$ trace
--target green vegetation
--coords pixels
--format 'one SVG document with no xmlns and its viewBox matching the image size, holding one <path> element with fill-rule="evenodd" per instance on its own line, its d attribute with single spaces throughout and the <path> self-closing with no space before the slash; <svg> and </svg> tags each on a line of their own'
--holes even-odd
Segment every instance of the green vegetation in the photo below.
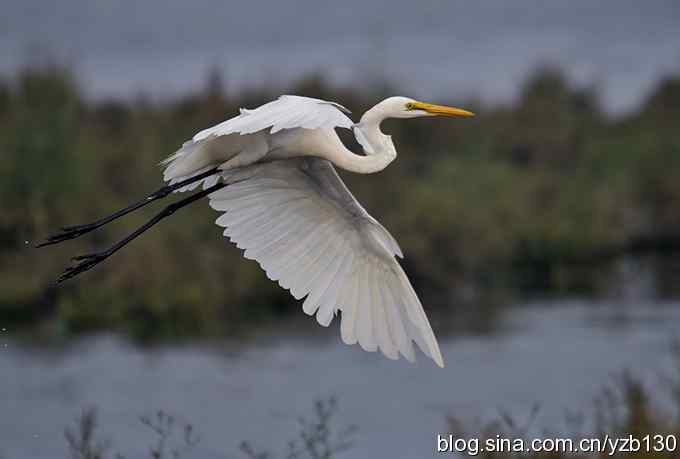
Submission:
<svg viewBox="0 0 680 459">
<path fill-rule="evenodd" d="M 597 293 L 608 270 L 607 265 L 571 262 L 579 255 L 626 243 L 640 236 L 680 234 L 680 76 L 661 80 L 638 111 L 622 119 L 611 119 L 601 111 L 595 90 L 570 87 L 559 72 L 545 68 L 528 80 L 517 103 L 507 107 L 481 107 L 473 101 L 454 103 L 480 113 L 473 120 L 386 121 L 384 129 L 394 136 L 401 158 L 375 177 L 343 175 L 361 202 L 395 234 L 406 254 L 404 265 L 429 309 L 443 315 L 468 302 L 493 304 L 510 293 Z M 117 209 L 160 186 L 159 162 L 199 130 L 233 115 L 239 106 L 252 107 L 278 96 L 277 88 L 227 95 L 214 75 L 202 91 L 162 104 L 143 98 L 92 102 L 85 99 L 73 75 L 61 67 L 31 68 L 0 83 L 0 324 L 44 330 L 51 336 L 114 328 L 138 339 L 233 335 L 255 324 L 299 310 L 294 300 L 265 277 L 254 262 L 245 262 L 212 222 L 218 216 L 205 205 L 197 205 L 178 214 L 93 271 L 58 288 L 52 283 L 72 256 L 106 246 L 141 224 L 154 210 L 131 215 L 82 239 L 58 247 L 36 250 L 31 245 L 62 226 L 87 222 Z M 313 75 L 285 91 L 336 100 L 353 109 L 356 116 L 391 91 L 367 89 L 363 94 L 331 86 Z M 661 276 L 663 293 L 677 293 L 677 283 Z"/>
</svg>

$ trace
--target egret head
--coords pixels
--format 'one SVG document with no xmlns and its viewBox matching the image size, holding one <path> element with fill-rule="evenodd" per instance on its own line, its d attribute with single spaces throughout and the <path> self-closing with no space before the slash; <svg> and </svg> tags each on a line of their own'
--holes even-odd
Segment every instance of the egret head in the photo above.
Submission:
<svg viewBox="0 0 680 459">
<path fill-rule="evenodd" d="M 474 116 L 474 113 L 458 108 L 448 106 L 431 104 L 404 97 L 398 96 L 388 98 L 377 105 L 381 107 L 385 116 L 391 118 L 412 118 L 434 116 L 459 117 L 469 117 Z"/>
</svg>

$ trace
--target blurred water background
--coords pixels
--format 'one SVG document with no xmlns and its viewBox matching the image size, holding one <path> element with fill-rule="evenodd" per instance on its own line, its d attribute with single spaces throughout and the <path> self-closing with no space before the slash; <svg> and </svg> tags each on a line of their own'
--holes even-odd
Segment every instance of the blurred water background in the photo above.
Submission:
<svg viewBox="0 0 680 459">
<path fill-rule="evenodd" d="M 448 365 L 443 371 L 423 359 L 415 365 L 388 361 L 375 354 L 358 353 L 330 337 L 276 336 L 240 351 L 229 346 L 173 347 L 143 351 L 109 335 L 79 341 L 65 349 L 26 349 L 12 341 L 0 362 L 4 385 L 0 399 L 8 413 L 0 418 L 7 457 L 54 458 L 56 445 L 62 445 L 64 425 L 78 414 L 76 407 L 97 407 L 107 438 L 125 457 L 146 457 L 149 436 L 136 419 L 160 408 L 191 421 L 201 436 L 201 443 L 186 457 L 211 458 L 233 457 L 244 439 L 271 450 L 282 449 L 295 432 L 297 418 L 309 410 L 314 397 L 336 396 L 342 409 L 340 420 L 360 428 L 354 446 L 340 457 L 350 458 L 383 457 L 436 457 L 436 434 L 449 432 L 447 415 L 470 420 L 493 419 L 506 410 L 522 422 L 528 422 L 536 405 L 540 411 L 530 430 L 539 437 L 546 430 L 562 436 L 593 432 L 593 406 L 605 383 L 612 383 L 622 368 L 630 368 L 658 395 L 657 403 L 669 404 L 660 389 L 661 370 L 674 366 L 668 343 L 676 333 L 680 312 L 677 304 L 631 305 L 622 312 L 619 304 L 573 301 L 529 304 L 514 310 L 496 335 L 484 337 L 472 336 L 445 339 L 440 343 Z M 576 433 L 569 419 L 570 412 L 585 416 Z"/>
<path fill-rule="evenodd" d="M 635 108 L 659 77 L 677 69 L 680 62 L 679 6 L 672 0 L 651 0 L 643 5 L 631 0 L 576 1 L 546 5 L 530 0 L 507 2 L 483 0 L 471 4 L 459 1 L 396 2 L 387 0 L 328 2 L 298 0 L 291 2 L 201 0 L 193 2 L 151 0 L 146 2 L 73 0 L 50 4 L 39 0 L 6 1 L 0 27 L 0 69 L 7 72 L 47 56 L 74 65 L 90 96 L 129 96 L 139 91 L 164 96 L 192 91 L 202 84 L 206 71 L 217 68 L 225 75 L 225 86 L 230 90 L 259 86 L 287 89 L 296 78 L 321 71 L 332 83 L 351 85 L 355 89 L 377 82 L 389 81 L 414 97 L 479 98 L 489 101 L 512 101 L 520 95 L 521 83 L 539 62 L 563 66 L 570 79 L 581 84 L 599 83 L 606 108 L 617 111 Z"/>
<path fill-rule="evenodd" d="M 430 457 L 436 432 L 448 429 L 447 415 L 487 419 L 504 409 L 523 418 L 539 402 L 538 428 L 563 429 L 565 410 L 588 411 L 600 389 L 626 367 L 647 382 L 656 404 L 667 404 L 652 375 L 669 367 L 669 344 L 677 331 L 680 260 L 680 7 L 672 1 L 531 2 L 391 2 L 376 0 L 351 3 L 291 2 L 139 2 L 74 1 L 45 3 L 32 0 L 4 2 L 0 19 L 0 259 L 0 453 L 5 459 L 65 457 L 64 427 L 86 406 L 98 406 L 104 428 L 126 457 L 141 457 L 146 450 L 136 417 L 163 408 L 190 419 L 203 434 L 195 457 L 233 457 L 242 439 L 270 447 L 282 444 L 315 398 L 338 395 L 342 419 L 359 427 L 356 445 L 341 457 Z M 386 171 L 371 177 L 342 176 L 365 207 L 393 233 L 406 253 L 404 264 L 440 338 L 447 367 L 443 372 L 421 358 L 415 367 L 340 345 L 336 327 L 325 330 L 303 315 L 299 306 L 222 238 L 211 209 L 200 204 L 181 212 L 89 274 L 57 288 L 53 282 L 70 257 L 110 244 L 149 218 L 153 210 L 132 215 L 77 242 L 38 251 L 30 246 L 60 226 L 87 222 L 121 207 L 160 186 L 158 162 L 199 130 L 233 115 L 239 107 L 255 107 L 285 92 L 335 100 L 352 109 L 354 118 L 383 97 L 400 94 L 473 109 L 479 116 L 459 123 L 437 120 L 387 121 L 383 128 L 394 137 L 400 156 Z"/>
</svg>

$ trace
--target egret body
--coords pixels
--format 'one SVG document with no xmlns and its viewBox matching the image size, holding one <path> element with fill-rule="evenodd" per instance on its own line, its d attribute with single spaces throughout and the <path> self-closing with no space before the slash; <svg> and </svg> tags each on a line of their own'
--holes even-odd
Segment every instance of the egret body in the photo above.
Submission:
<svg viewBox="0 0 680 459">
<path fill-rule="evenodd" d="M 366 112 L 357 124 L 347 117 L 348 110 L 337 103 L 299 96 L 283 96 L 253 110 L 242 109 L 240 114 L 197 134 L 163 162 L 166 186 L 127 208 L 91 224 L 69 227 L 40 245 L 48 245 L 77 237 L 173 192 L 189 191 L 202 186 L 201 191 L 168 206 L 143 226 L 107 250 L 74 258 L 77 263 L 62 274 L 61 282 L 95 266 L 161 220 L 200 198 L 207 197 L 212 208 L 223 213 L 216 221 L 228 238 L 244 251 L 244 257 L 257 261 L 270 279 L 276 281 L 297 299 L 305 298 L 302 309 L 326 327 L 341 310 L 341 338 L 347 344 L 357 343 L 367 351 L 381 350 L 388 358 L 396 359 L 401 355 L 410 361 L 415 360 L 414 343 L 440 366 L 444 365 L 436 339 L 420 302 L 396 257 L 403 257 L 401 249 L 391 234 L 360 205 L 341 180 L 333 166 L 355 173 L 368 174 L 382 170 L 396 158 L 397 153 L 391 138 L 380 130 L 380 123 L 387 118 L 411 118 L 433 116 L 473 116 L 471 112 L 456 108 L 429 104 L 403 97 L 389 97 Z M 347 149 L 336 133 L 335 128 L 351 129 L 364 153 L 358 154 Z"/>
</svg>

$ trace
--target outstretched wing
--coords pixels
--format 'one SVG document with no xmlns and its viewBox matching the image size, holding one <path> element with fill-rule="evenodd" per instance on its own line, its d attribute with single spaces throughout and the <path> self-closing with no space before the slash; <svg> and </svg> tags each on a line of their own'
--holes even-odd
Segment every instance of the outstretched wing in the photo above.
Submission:
<svg viewBox="0 0 680 459">
<path fill-rule="evenodd" d="M 224 177 L 230 185 L 210 195 L 210 204 L 215 210 L 227 212 L 216 220 L 217 224 L 226 228 L 223 233 L 245 251 L 244 257 L 258 261 L 269 277 L 291 292 L 296 299 L 305 298 L 303 309 L 309 315 L 316 315 L 317 321 L 324 326 L 329 325 L 337 310 L 341 310 L 341 333 L 343 341 L 348 344 L 358 343 L 367 351 L 381 350 L 388 358 L 397 359 L 400 353 L 410 361 L 415 359 L 412 341 L 441 367 L 443 362 L 437 342 L 418 297 L 394 255 L 402 256 L 399 246 L 386 229 L 366 212 L 346 187 L 331 164 L 325 160 L 309 157 L 291 160 L 271 162 L 253 166 L 247 178 Z"/>
<path fill-rule="evenodd" d="M 289 95 L 282 95 L 278 99 L 251 110 L 241 109 L 240 115 L 200 132 L 194 136 L 193 141 L 197 142 L 212 136 L 219 136 L 237 133 L 242 135 L 249 134 L 271 128 L 269 133 L 275 133 L 283 129 L 301 128 L 310 129 L 326 128 L 331 129 L 337 127 L 352 128 L 353 122 L 342 112 L 349 113 L 347 109 L 339 104 L 318 99 Z"/>
<path fill-rule="evenodd" d="M 242 109 L 240 114 L 217 125 L 200 132 L 187 142 L 176 152 L 161 163 L 165 167 L 164 180 L 172 184 L 179 182 L 217 166 L 239 155 L 243 158 L 256 160 L 266 154 L 270 145 L 269 136 L 281 130 L 298 128 L 311 129 L 333 129 L 337 127 L 351 128 L 354 122 L 342 112 L 350 112 L 338 103 L 300 96 L 284 95 L 275 100 L 252 110 Z M 215 184 L 216 176 L 187 186 L 177 191 L 188 191 L 201 185 L 205 188 Z"/>
</svg>

